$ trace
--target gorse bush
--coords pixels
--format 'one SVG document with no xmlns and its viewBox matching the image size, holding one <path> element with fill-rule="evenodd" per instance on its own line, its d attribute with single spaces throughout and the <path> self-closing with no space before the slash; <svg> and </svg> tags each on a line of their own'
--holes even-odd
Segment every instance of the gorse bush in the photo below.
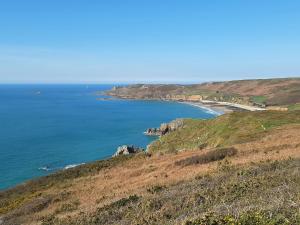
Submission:
<svg viewBox="0 0 300 225">
<path fill-rule="evenodd" d="M 237 150 L 235 148 L 231 147 L 229 148 L 225 148 L 217 149 L 213 150 L 201 155 L 194 156 L 175 162 L 175 165 L 180 166 L 187 166 L 197 164 L 203 164 L 216 161 L 223 160 L 224 158 L 234 156 L 236 153 L 237 155 Z"/>
<path fill-rule="evenodd" d="M 56 213 L 68 212 L 76 210 L 80 204 L 80 201 L 79 200 L 75 200 L 73 201 L 72 201 L 68 203 L 63 203 L 59 208 L 55 210 L 55 214 Z"/>
<path fill-rule="evenodd" d="M 154 194 L 159 192 L 167 188 L 165 187 L 167 186 L 156 185 L 154 186 L 153 186 L 147 189 L 148 192 Z"/>
<path fill-rule="evenodd" d="M 139 199 L 140 198 L 136 195 L 132 195 L 127 198 L 123 198 L 117 201 L 110 205 L 110 207 L 123 207 L 129 204 L 129 203 L 133 203 L 138 201 Z"/>
</svg>

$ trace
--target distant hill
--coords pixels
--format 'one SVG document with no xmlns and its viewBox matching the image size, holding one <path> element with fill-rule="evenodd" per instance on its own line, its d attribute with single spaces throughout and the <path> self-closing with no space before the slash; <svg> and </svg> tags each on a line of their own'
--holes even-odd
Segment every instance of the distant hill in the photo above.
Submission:
<svg viewBox="0 0 300 225">
<path fill-rule="evenodd" d="M 277 79 L 267 79 L 245 80 L 241 80 L 218 82 L 209 82 L 200 84 L 188 85 L 182 85 L 144 84 L 131 85 L 122 87 L 116 87 L 112 90 L 108 91 L 107 94 L 122 98 L 147 99 L 159 99 L 182 100 L 206 100 L 225 101 L 242 104 L 266 106 L 288 106 L 300 103 L 300 78 L 279 78 Z"/>
</svg>

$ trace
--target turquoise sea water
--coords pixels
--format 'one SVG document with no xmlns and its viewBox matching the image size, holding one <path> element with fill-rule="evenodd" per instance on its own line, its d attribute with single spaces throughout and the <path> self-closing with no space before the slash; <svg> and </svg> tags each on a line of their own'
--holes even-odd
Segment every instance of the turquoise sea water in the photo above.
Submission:
<svg viewBox="0 0 300 225">
<path fill-rule="evenodd" d="M 69 166 L 109 157 L 113 154 L 118 146 L 125 144 L 132 144 L 144 147 L 154 139 L 143 135 L 143 131 L 150 127 L 158 127 L 161 123 L 170 121 L 176 118 L 211 118 L 215 115 L 195 107 L 173 102 L 125 100 L 98 101 L 95 91 L 110 89 L 113 85 L 0 85 L 0 189 L 8 188 L 31 178 L 44 175 Z"/>
</svg>

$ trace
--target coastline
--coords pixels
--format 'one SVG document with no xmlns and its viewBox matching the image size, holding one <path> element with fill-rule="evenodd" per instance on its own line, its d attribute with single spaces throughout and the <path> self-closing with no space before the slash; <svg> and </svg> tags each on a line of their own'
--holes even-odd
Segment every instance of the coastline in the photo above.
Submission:
<svg viewBox="0 0 300 225">
<path fill-rule="evenodd" d="M 245 105 L 234 103 L 227 102 L 207 101 L 196 102 L 186 101 L 178 101 L 178 102 L 201 108 L 202 109 L 207 110 L 207 111 L 217 115 L 220 115 L 228 113 L 235 111 L 262 111 L 266 110 L 265 108 L 261 108 L 252 106 Z"/>
<path fill-rule="evenodd" d="M 207 100 L 203 100 L 202 103 L 210 105 L 211 104 L 215 106 L 221 106 L 226 107 L 230 109 L 236 109 L 250 111 L 263 111 L 267 110 L 264 108 L 253 106 L 246 105 L 235 103 L 227 102 L 213 101 Z"/>
<path fill-rule="evenodd" d="M 237 110 L 228 106 L 222 105 L 224 106 L 220 105 L 207 104 L 200 102 L 183 101 L 164 99 L 158 99 L 152 98 L 154 99 L 132 98 L 126 98 L 119 96 L 113 96 L 107 95 L 110 97 L 108 98 L 98 98 L 95 100 L 100 101 L 110 101 L 117 100 L 117 99 L 121 100 L 144 101 L 159 101 L 170 102 L 174 102 L 182 104 L 188 104 L 188 105 L 200 108 L 204 110 L 208 113 L 213 114 L 218 116 L 223 114 L 232 112 Z"/>
<path fill-rule="evenodd" d="M 157 101 L 169 101 L 186 104 L 206 110 L 209 113 L 217 115 L 220 115 L 228 113 L 235 111 L 263 111 L 268 109 L 256 106 L 247 105 L 236 103 L 227 102 L 210 100 L 199 100 L 195 101 L 171 99 L 165 98 L 143 98 L 124 96 L 120 95 L 116 95 L 109 93 L 105 92 L 105 95 L 109 96 L 110 98 L 104 100 L 121 99 L 132 100 L 136 100 Z M 105 99 L 96 99 L 99 100 L 103 100 Z"/>
<path fill-rule="evenodd" d="M 155 101 L 175 102 L 177 103 L 184 104 L 199 108 L 199 109 L 203 110 L 207 113 L 211 114 L 217 117 L 221 115 L 233 112 L 234 111 L 245 110 L 247 109 L 230 106 L 232 105 L 229 105 L 234 103 L 227 103 L 228 105 L 224 103 L 221 104 L 221 103 L 213 101 L 181 101 L 177 100 L 159 99 L 145 99 L 129 98 L 125 98 L 114 96 L 109 96 L 108 94 L 109 97 L 98 98 L 97 100 L 102 101 L 109 101 L 118 99 L 131 100 Z M 48 171 L 54 172 L 63 170 L 67 170 L 81 165 L 89 162 L 85 161 L 80 163 L 74 164 L 67 164 L 58 169 L 42 165 L 42 166 L 38 168 L 38 170 L 43 171 L 50 172 Z M 108 158 L 111 158 L 111 156 L 107 157 L 107 156 L 99 160 L 103 160 Z M 242 106 L 245 107 L 247 106 Z M 149 144 L 152 142 L 148 143 Z"/>
<path fill-rule="evenodd" d="M 215 106 L 215 107 L 210 105 L 206 105 L 202 103 L 198 102 L 192 102 L 186 101 L 182 102 L 178 101 L 178 103 L 186 104 L 192 106 L 203 109 L 204 110 L 208 113 L 213 114 L 217 116 L 218 116 L 235 111 L 233 110 L 232 110 L 227 107 L 221 106 L 219 107 Z"/>
</svg>

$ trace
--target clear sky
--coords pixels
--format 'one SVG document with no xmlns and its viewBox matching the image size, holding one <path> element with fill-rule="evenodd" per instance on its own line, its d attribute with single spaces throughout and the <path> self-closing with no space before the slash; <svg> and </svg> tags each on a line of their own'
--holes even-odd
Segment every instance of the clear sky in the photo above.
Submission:
<svg viewBox="0 0 300 225">
<path fill-rule="evenodd" d="M 0 4 L 0 83 L 75 83 L 148 82 L 199 82 L 203 81 L 294 76 L 300 76 L 300 0 L 174 0 L 80 0 L 3 0 Z"/>
</svg>

